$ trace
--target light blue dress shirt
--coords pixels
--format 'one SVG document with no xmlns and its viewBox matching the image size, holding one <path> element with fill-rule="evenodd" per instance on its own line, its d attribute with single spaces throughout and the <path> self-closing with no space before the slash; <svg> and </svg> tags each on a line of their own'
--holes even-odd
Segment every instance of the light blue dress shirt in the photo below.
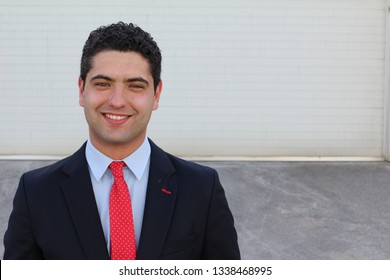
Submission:
<svg viewBox="0 0 390 280">
<path fill-rule="evenodd" d="M 148 180 L 149 172 L 151 148 L 149 142 L 146 137 L 143 143 L 134 153 L 122 160 L 128 165 L 123 168 L 125 180 L 128 186 L 131 198 L 137 248 L 138 248 L 142 225 L 145 203 Z M 113 160 L 102 153 L 95 148 L 89 140 L 86 146 L 86 158 L 87 160 L 94 193 L 107 245 L 108 251 L 110 253 L 110 231 L 109 208 L 109 202 L 110 192 L 114 179 L 110 169 L 108 167 Z"/>
</svg>

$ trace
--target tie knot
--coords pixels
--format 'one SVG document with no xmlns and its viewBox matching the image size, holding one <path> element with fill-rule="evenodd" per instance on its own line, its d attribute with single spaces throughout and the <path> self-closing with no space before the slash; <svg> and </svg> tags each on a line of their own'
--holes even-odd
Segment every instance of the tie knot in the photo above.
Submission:
<svg viewBox="0 0 390 280">
<path fill-rule="evenodd" d="M 109 166 L 113 174 L 114 178 L 123 177 L 123 170 L 122 170 L 125 165 L 126 164 L 122 161 L 113 161 Z"/>
</svg>

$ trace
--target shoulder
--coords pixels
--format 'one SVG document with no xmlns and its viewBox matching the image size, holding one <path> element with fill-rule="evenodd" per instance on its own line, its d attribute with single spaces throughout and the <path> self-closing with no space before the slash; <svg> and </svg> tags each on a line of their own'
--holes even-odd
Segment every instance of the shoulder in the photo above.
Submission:
<svg viewBox="0 0 390 280">
<path fill-rule="evenodd" d="M 55 174 L 62 170 L 63 167 L 67 161 L 68 157 L 63 159 L 45 166 L 35 169 L 28 171 L 22 175 L 30 178 L 31 177 L 46 177 L 52 174 Z"/>
<path fill-rule="evenodd" d="M 206 180 L 210 182 L 214 182 L 218 176 L 216 170 L 210 167 L 186 160 L 180 158 L 164 151 L 153 143 L 154 142 L 150 141 L 152 149 L 151 160 L 151 165 L 161 170 L 165 173 L 169 173 L 174 174 L 187 181 L 196 180 Z"/>
<path fill-rule="evenodd" d="M 185 160 L 169 153 L 157 146 L 154 142 L 149 139 L 151 147 L 151 154 L 152 164 L 158 165 L 162 168 L 166 167 L 168 163 L 173 165 L 176 170 L 186 170 L 190 172 L 205 174 L 215 173 L 215 170 L 209 167 L 193 162 Z"/>
<path fill-rule="evenodd" d="M 168 153 L 168 156 L 178 172 L 186 172 L 200 175 L 201 176 L 213 176 L 216 172 L 216 170 L 208 166 L 197 163 L 191 161 L 185 160 L 176 156 L 172 155 Z"/>
<path fill-rule="evenodd" d="M 21 179 L 24 183 L 33 184 L 46 184 L 67 177 L 68 170 L 77 164 L 81 163 L 86 162 L 85 157 L 85 145 L 83 145 L 76 153 L 63 159 L 43 167 L 26 172 L 22 175 Z"/>
</svg>

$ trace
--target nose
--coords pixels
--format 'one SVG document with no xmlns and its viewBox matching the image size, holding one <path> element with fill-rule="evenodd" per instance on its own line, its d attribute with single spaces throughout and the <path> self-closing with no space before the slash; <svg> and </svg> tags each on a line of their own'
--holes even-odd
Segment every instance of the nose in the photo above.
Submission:
<svg viewBox="0 0 390 280">
<path fill-rule="evenodd" d="M 115 108 L 122 108 L 126 106 L 126 102 L 124 89 L 121 87 L 117 87 L 115 88 L 114 88 L 110 96 L 109 101 L 109 105 Z"/>
</svg>

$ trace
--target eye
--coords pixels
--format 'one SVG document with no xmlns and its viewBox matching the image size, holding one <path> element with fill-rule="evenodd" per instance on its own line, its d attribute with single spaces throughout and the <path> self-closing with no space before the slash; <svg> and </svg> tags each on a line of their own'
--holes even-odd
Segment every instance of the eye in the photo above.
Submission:
<svg viewBox="0 0 390 280">
<path fill-rule="evenodd" d="M 95 83 L 95 86 L 99 88 L 102 88 L 109 87 L 109 84 L 105 82 L 99 82 Z"/>
<path fill-rule="evenodd" d="M 145 88 L 145 86 L 143 84 L 139 83 L 132 83 L 134 84 L 130 84 L 129 87 L 136 90 L 141 90 Z"/>
</svg>

